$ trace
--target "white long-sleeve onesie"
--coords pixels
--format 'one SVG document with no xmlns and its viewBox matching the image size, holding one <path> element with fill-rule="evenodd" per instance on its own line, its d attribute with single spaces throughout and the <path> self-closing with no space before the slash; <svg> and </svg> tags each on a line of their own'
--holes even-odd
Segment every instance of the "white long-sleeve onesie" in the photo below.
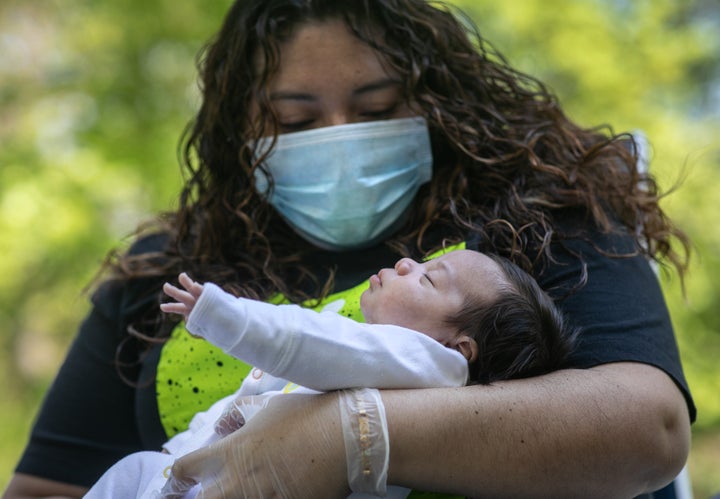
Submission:
<svg viewBox="0 0 720 499">
<path fill-rule="evenodd" d="M 237 392 L 215 403 L 209 410 L 195 415 L 188 430 L 170 439 L 164 447 L 171 453 L 143 452 L 130 455 L 111 467 L 87 494 L 85 498 L 102 498 L 111 490 L 113 497 L 153 497 L 167 479 L 167 470 L 174 460 L 217 439 L 213 429 L 216 420 L 230 401 L 239 396 L 256 395 L 284 388 L 289 382 L 301 385 L 299 391 L 310 392 L 362 387 L 383 388 L 411 388 L 452 387 L 465 385 L 468 374 L 467 361 L 459 352 L 445 347 L 425 334 L 398 326 L 362 324 L 333 312 L 318 312 L 295 305 L 276 305 L 232 296 L 211 283 L 207 283 L 186 324 L 188 331 L 209 341 L 227 353 L 256 367 L 252 374 L 245 379 Z M 388 486 L 388 497 L 407 497 L 408 489 Z M 371 497 L 364 494 L 351 494 L 352 499 Z"/>
<path fill-rule="evenodd" d="M 467 362 L 461 354 L 440 344 L 435 340 L 422 333 L 398 326 L 360 323 L 332 312 L 317 312 L 294 305 L 274 305 L 258 301 L 236 298 L 212 284 L 207 283 L 188 320 L 187 329 L 193 334 L 203 337 L 227 353 L 277 377 L 320 391 L 357 387 L 392 388 L 419 388 L 461 386 L 465 384 L 468 373 Z"/>
</svg>

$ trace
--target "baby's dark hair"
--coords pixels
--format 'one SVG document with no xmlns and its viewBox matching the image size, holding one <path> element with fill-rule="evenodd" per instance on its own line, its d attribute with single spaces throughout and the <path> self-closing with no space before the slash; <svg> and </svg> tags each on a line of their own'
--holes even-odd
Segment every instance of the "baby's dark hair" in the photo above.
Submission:
<svg viewBox="0 0 720 499">
<path fill-rule="evenodd" d="M 568 366 L 569 358 L 575 347 L 578 329 L 570 325 L 548 294 L 543 291 L 532 276 L 507 259 L 496 255 L 486 255 L 499 265 L 508 282 L 500 290 L 497 298 L 491 304 L 473 295 L 467 299 L 460 313 L 446 319 L 449 324 L 458 328 L 460 334 L 465 334 L 475 339 L 478 345 L 478 358 L 469 365 L 469 384 L 486 384 L 502 380 L 524 378 L 548 373 Z"/>
</svg>

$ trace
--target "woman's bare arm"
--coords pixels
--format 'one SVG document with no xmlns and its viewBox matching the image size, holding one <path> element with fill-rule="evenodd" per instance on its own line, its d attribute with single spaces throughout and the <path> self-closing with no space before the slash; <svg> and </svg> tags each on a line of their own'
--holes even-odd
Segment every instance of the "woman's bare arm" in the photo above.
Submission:
<svg viewBox="0 0 720 499">
<path fill-rule="evenodd" d="M 424 490 L 454 493 L 475 497 L 630 497 L 656 489 L 671 481 L 686 461 L 689 443 L 689 418 L 683 395 L 666 374 L 652 366 L 630 363 L 614 363 L 586 370 L 566 370 L 537 378 L 466 387 L 382 392 L 390 433 L 389 483 Z M 347 497 L 345 454 L 335 393 L 318 395 L 276 397 L 260 417 L 215 444 L 179 459 L 172 471 L 175 478 L 186 483 L 208 482 L 207 498 L 227 498 L 250 486 L 254 497 Z"/>
<path fill-rule="evenodd" d="M 19 473 L 15 473 L 3 495 L 3 499 L 19 499 L 42 498 L 56 499 L 77 498 L 81 498 L 87 492 L 87 488 Z"/>
<path fill-rule="evenodd" d="M 690 424 L 685 401 L 680 391 L 666 374 L 652 366 L 630 363 L 614 363 L 586 370 L 561 371 L 539 378 L 457 389 L 423 391 L 422 397 L 406 392 L 383 392 L 389 425 L 391 449 L 389 481 L 423 490 L 444 490 L 476 497 L 630 497 L 659 488 L 671 481 L 684 465 L 689 449 Z"/>
</svg>

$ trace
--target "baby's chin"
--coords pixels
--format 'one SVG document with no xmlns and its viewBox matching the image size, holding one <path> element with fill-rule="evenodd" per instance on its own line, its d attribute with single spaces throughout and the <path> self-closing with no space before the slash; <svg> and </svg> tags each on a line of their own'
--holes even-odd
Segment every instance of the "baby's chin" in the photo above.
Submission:
<svg viewBox="0 0 720 499">
<path fill-rule="evenodd" d="M 360 304 L 360 310 L 365 322 L 369 324 L 374 322 L 372 320 L 372 315 L 371 308 L 367 306 L 366 300 L 367 300 L 366 296 L 370 291 L 369 289 L 362 293 L 359 300 Z"/>
</svg>

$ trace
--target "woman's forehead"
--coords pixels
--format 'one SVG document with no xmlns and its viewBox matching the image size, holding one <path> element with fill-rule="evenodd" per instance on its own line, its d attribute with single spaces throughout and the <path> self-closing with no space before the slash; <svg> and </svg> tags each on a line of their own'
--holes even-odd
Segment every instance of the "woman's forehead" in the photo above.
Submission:
<svg viewBox="0 0 720 499">
<path fill-rule="evenodd" d="M 309 22 L 299 27 L 290 39 L 280 45 L 280 57 L 279 72 L 271 85 L 279 90 L 284 86 L 325 81 L 344 80 L 362 84 L 364 79 L 382 76 L 389 76 L 387 65 L 383 64 L 380 54 L 354 35 L 345 23 L 339 20 Z"/>
</svg>

